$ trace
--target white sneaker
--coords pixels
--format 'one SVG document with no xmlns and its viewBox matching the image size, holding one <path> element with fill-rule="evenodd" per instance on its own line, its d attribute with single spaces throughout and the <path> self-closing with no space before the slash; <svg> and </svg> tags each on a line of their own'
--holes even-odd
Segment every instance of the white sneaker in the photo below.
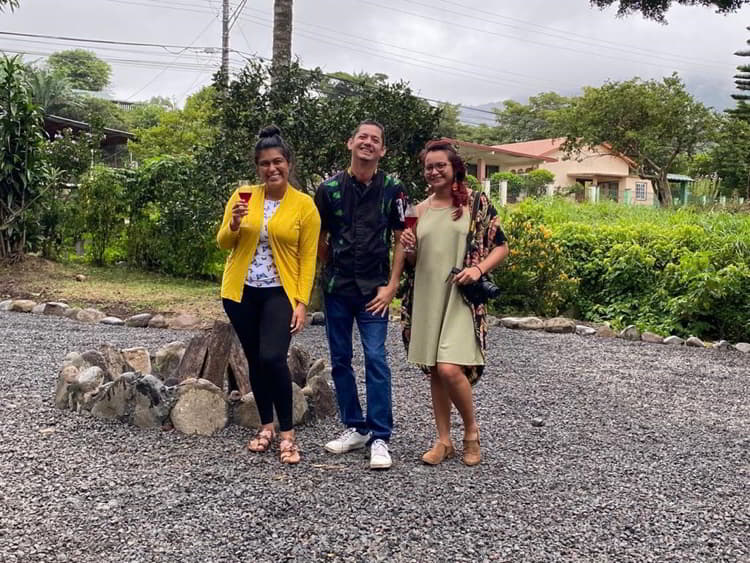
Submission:
<svg viewBox="0 0 750 563">
<path fill-rule="evenodd" d="M 388 450 L 388 446 L 386 442 L 380 439 L 375 439 L 371 445 L 370 468 L 373 469 L 387 469 L 391 467 L 392 461 Z"/>
<path fill-rule="evenodd" d="M 363 435 L 358 432 L 355 428 L 348 428 L 341 436 L 325 444 L 324 448 L 328 451 L 335 454 L 342 454 L 357 449 L 363 448 L 370 439 L 370 433 Z"/>
</svg>

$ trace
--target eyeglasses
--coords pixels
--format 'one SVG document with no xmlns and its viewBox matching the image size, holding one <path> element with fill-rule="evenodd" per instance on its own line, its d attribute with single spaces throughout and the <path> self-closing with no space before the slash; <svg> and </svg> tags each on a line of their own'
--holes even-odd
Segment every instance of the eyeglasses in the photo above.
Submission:
<svg viewBox="0 0 750 563">
<path fill-rule="evenodd" d="M 447 162 L 437 162 L 437 163 L 425 165 L 425 170 L 426 172 L 430 172 L 434 170 L 442 171 L 446 169 L 449 163 Z"/>
</svg>

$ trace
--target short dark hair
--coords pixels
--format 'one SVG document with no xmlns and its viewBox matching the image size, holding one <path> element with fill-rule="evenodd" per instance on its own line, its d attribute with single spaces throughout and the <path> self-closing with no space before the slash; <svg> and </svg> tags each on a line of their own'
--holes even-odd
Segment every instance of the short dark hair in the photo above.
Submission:
<svg viewBox="0 0 750 563">
<path fill-rule="evenodd" d="M 291 164 L 293 159 L 292 153 L 289 147 L 283 139 L 281 135 L 281 131 L 276 125 L 270 125 L 263 128 L 258 134 L 259 138 L 255 146 L 254 157 L 255 164 L 257 165 L 261 151 L 268 149 L 276 148 L 280 150 L 285 159 Z"/>
<path fill-rule="evenodd" d="M 353 131 L 350 138 L 354 138 L 362 126 L 367 125 L 371 125 L 377 127 L 381 132 L 382 142 L 385 146 L 385 130 L 383 125 L 377 121 L 370 119 L 366 119 L 361 121 Z"/>
</svg>

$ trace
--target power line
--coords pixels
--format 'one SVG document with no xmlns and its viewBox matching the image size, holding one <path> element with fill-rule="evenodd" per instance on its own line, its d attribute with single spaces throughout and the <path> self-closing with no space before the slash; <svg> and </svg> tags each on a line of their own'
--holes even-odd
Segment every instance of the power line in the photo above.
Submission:
<svg viewBox="0 0 750 563">
<path fill-rule="evenodd" d="M 76 38 L 64 36 L 59 36 L 40 34 L 23 33 L 0 31 L 0 35 L 5 35 L 23 37 L 52 39 L 84 43 L 90 43 L 150 47 L 157 47 L 166 50 L 170 48 L 176 49 L 180 49 L 180 53 L 170 53 L 173 54 L 180 54 L 185 51 L 191 49 L 213 49 L 213 47 L 199 47 L 163 44 L 151 43 L 144 43 L 124 41 L 105 40 L 95 39 Z"/>
</svg>

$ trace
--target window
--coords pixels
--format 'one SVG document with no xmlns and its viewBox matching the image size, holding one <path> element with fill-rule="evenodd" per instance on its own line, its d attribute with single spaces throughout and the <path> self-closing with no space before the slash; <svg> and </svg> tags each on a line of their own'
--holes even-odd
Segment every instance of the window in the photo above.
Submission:
<svg viewBox="0 0 750 563">
<path fill-rule="evenodd" d="M 636 200 L 645 201 L 646 199 L 646 183 L 642 182 L 636 182 L 635 187 L 636 196 Z"/>
<path fill-rule="evenodd" d="M 466 164 L 467 174 L 477 177 L 477 164 L 468 163 Z"/>
</svg>

